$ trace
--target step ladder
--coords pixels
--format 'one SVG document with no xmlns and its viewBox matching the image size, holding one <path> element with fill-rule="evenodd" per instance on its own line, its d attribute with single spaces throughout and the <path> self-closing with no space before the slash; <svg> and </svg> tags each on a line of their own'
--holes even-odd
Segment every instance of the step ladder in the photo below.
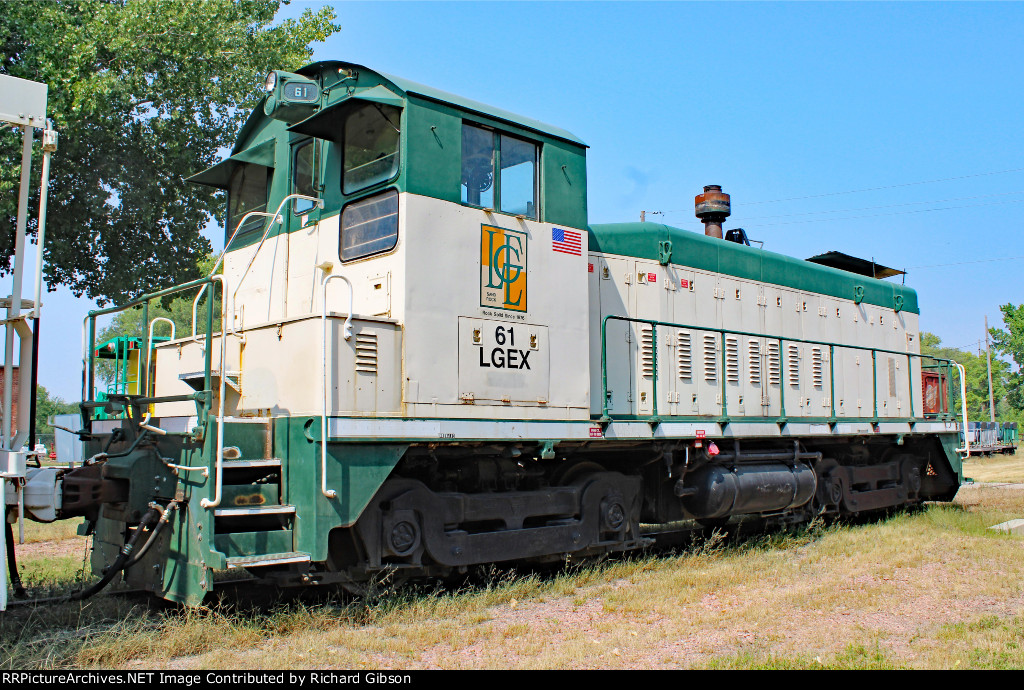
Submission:
<svg viewBox="0 0 1024 690">
<path fill-rule="evenodd" d="M 226 421 L 224 433 L 225 455 L 234 458 L 223 460 L 222 498 L 219 505 L 213 508 L 214 526 L 214 548 L 225 555 L 228 569 L 241 569 L 306 563 L 310 563 L 310 555 L 293 549 L 293 529 L 296 511 L 295 506 L 283 502 L 282 463 L 281 458 L 271 457 L 271 420 L 236 422 Z"/>
</svg>

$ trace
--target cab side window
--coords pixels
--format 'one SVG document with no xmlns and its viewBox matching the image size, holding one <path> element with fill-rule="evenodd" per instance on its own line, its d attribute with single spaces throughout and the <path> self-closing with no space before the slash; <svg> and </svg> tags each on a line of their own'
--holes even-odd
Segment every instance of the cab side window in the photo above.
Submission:
<svg viewBox="0 0 1024 690">
<path fill-rule="evenodd" d="M 313 197 L 317 196 L 317 179 L 318 157 L 317 153 L 318 148 L 314 139 L 302 144 L 295 149 L 293 161 L 293 193 Z M 315 202 L 304 199 L 296 199 L 292 201 L 295 215 L 307 213 L 315 207 Z"/>
<path fill-rule="evenodd" d="M 343 193 L 348 195 L 390 180 L 398 174 L 400 159 L 400 126 L 401 108 L 368 102 L 349 112 L 344 124 L 343 141 Z"/>
<path fill-rule="evenodd" d="M 539 221 L 538 196 L 538 177 L 539 147 L 537 143 L 480 126 L 464 123 L 462 133 L 461 201 L 470 205 L 493 209 Z"/>
<path fill-rule="evenodd" d="M 245 164 L 237 167 L 231 175 L 228 188 L 228 220 L 226 230 L 225 244 L 229 241 L 242 219 L 250 212 L 266 212 L 269 188 L 272 172 L 270 168 L 254 164 Z M 256 216 L 249 219 L 237 232 L 239 236 L 263 227 L 267 219 L 263 216 Z"/>
</svg>

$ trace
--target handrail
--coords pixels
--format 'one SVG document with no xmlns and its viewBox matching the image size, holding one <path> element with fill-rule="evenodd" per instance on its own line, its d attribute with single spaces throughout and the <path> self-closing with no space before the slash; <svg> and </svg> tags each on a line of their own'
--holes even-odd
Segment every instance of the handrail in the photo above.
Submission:
<svg viewBox="0 0 1024 690">
<path fill-rule="evenodd" d="M 318 208 L 324 209 L 324 202 L 321 198 L 298 194 L 291 194 L 283 198 L 274 214 L 274 218 L 272 222 L 268 224 L 262 236 L 245 269 L 237 282 L 231 297 L 232 311 L 232 324 L 231 333 L 237 333 L 234 327 L 235 319 L 235 313 L 233 307 L 235 303 L 238 292 L 257 256 L 270 231 L 275 222 L 283 225 L 283 218 L 280 213 L 285 204 L 294 199 L 301 199 L 315 202 Z M 226 326 L 222 323 L 222 332 L 227 332 Z"/>
<path fill-rule="evenodd" d="M 210 277 L 210 279 L 221 283 L 222 303 L 220 346 L 220 361 L 219 394 L 217 426 L 217 448 L 215 464 L 215 470 L 214 501 L 204 498 L 200 501 L 200 505 L 205 508 L 212 508 L 218 506 L 222 499 L 224 441 L 223 443 L 224 426 L 225 389 L 226 371 L 226 344 L 227 338 L 224 330 L 226 302 L 224 298 L 224 278 L 220 275 Z M 211 375 L 211 347 L 206 347 L 206 379 L 208 388 Z M 211 289 L 211 298 L 213 293 Z"/>
<path fill-rule="evenodd" d="M 910 371 L 908 375 L 910 402 L 910 418 L 913 418 L 913 358 L 926 358 L 941 362 L 948 362 L 963 370 L 956 362 L 930 355 L 841 343 L 771 335 L 713 327 L 701 326 L 614 315 L 607 315 L 602 319 L 601 340 L 602 415 L 599 421 L 604 424 L 612 421 L 609 401 L 607 351 L 607 327 L 609 320 L 652 325 L 652 335 L 656 335 L 659 326 L 717 333 L 720 337 L 722 353 L 721 362 L 722 396 L 720 422 L 727 423 L 729 418 L 727 405 L 725 371 L 725 334 L 776 340 L 779 344 L 780 396 L 780 423 L 786 421 L 785 404 L 785 353 L 782 346 L 784 342 L 828 346 L 830 350 L 831 420 L 835 420 L 834 385 L 834 356 L 835 348 L 854 350 L 871 351 L 873 374 L 873 407 L 872 422 L 878 424 L 877 403 L 877 353 L 896 355 L 907 358 Z M 652 414 L 647 420 L 654 425 L 661 421 L 657 411 L 657 367 L 658 349 L 656 336 L 653 343 L 652 362 L 652 393 L 654 397 L 652 404 Z M 961 372 L 961 383 L 963 387 L 963 376 Z"/>
<path fill-rule="evenodd" d="M 336 278 L 344 281 L 349 286 L 349 305 L 348 314 L 343 329 L 343 338 L 347 341 L 351 339 L 351 325 L 354 300 L 352 283 L 345 276 L 338 274 L 326 274 L 322 280 L 322 368 L 322 409 L 321 432 L 321 494 L 327 498 L 332 499 L 337 496 L 337 492 L 327 488 L 327 400 L 328 396 L 327 373 L 328 360 L 327 355 L 327 285 L 329 281 Z"/>
<path fill-rule="evenodd" d="M 963 366 L 953 360 L 949 360 L 958 370 L 961 386 L 962 426 L 964 441 L 964 447 L 957 449 L 957 453 L 964 453 L 966 458 L 970 456 L 970 445 L 968 429 L 968 418 L 966 398 L 966 384 L 965 371 Z"/>
<path fill-rule="evenodd" d="M 143 295 L 123 305 L 108 307 L 89 311 L 83 320 L 83 337 L 82 341 L 83 351 L 83 372 L 82 401 L 91 400 L 94 394 L 95 384 L 94 374 L 95 344 L 96 331 L 95 326 L 96 317 L 117 313 L 141 305 L 148 314 L 148 304 L 150 300 L 208 284 L 215 279 L 211 277 L 205 277 L 155 292 Z M 148 322 L 148 315 L 144 322 Z"/>
<path fill-rule="evenodd" d="M 243 226 L 249 218 L 258 216 L 271 217 L 276 218 L 277 214 L 255 211 L 250 211 L 242 217 L 225 246 L 218 256 L 214 266 L 210 273 L 211 276 L 215 274 L 228 250 Z M 199 338 L 196 333 L 196 324 L 197 306 L 199 301 L 205 292 L 206 286 L 204 285 L 197 294 L 193 302 L 192 313 L 192 341 L 199 343 Z"/>
<path fill-rule="evenodd" d="M 165 322 L 171 325 L 171 334 L 170 339 L 174 341 L 176 333 L 176 325 L 171 319 L 164 317 L 156 317 L 151 320 L 149 330 L 149 340 L 152 344 L 153 338 L 154 327 L 157 322 Z"/>
</svg>

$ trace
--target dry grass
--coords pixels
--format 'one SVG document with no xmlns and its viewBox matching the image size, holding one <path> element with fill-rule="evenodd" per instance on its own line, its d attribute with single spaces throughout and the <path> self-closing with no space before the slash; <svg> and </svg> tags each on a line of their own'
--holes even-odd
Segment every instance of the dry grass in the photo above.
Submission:
<svg viewBox="0 0 1024 690">
<path fill-rule="evenodd" d="M 59 606 L 1 619 L 0 664 L 7 667 L 326 668 L 967 668 L 1024 668 L 1024 539 L 989 531 L 990 525 L 1024 515 L 1024 490 L 980 485 L 964 487 L 955 505 L 936 505 L 869 524 L 821 526 L 739 542 L 714 539 L 685 552 L 585 565 L 547 577 L 494 571 L 458 591 L 435 589 L 386 592 L 365 602 L 346 602 L 339 597 L 279 605 L 269 610 L 234 610 L 224 607 L 198 612 L 145 606 L 104 595 L 83 604 Z"/>
<path fill-rule="evenodd" d="M 1019 447 L 1013 455 L 998 455 L 987 457 L 970 458 L 964 465 L 964 474 L 977 482 L 1024 482 L 1024 452 Z"/>
</svg>

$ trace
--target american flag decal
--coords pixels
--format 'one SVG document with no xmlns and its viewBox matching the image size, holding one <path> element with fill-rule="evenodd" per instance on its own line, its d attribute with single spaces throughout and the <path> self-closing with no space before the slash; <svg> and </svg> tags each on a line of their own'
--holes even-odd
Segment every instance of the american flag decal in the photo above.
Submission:
<svg viewBox="0 0 1024 690">
<path fill-rule="evenodd" d="M 575 231 L 556 228 L 552 228 L 552 247 L 553 251 L 579 256 L 581 255 L 581 233 Z"/>
</svg>

